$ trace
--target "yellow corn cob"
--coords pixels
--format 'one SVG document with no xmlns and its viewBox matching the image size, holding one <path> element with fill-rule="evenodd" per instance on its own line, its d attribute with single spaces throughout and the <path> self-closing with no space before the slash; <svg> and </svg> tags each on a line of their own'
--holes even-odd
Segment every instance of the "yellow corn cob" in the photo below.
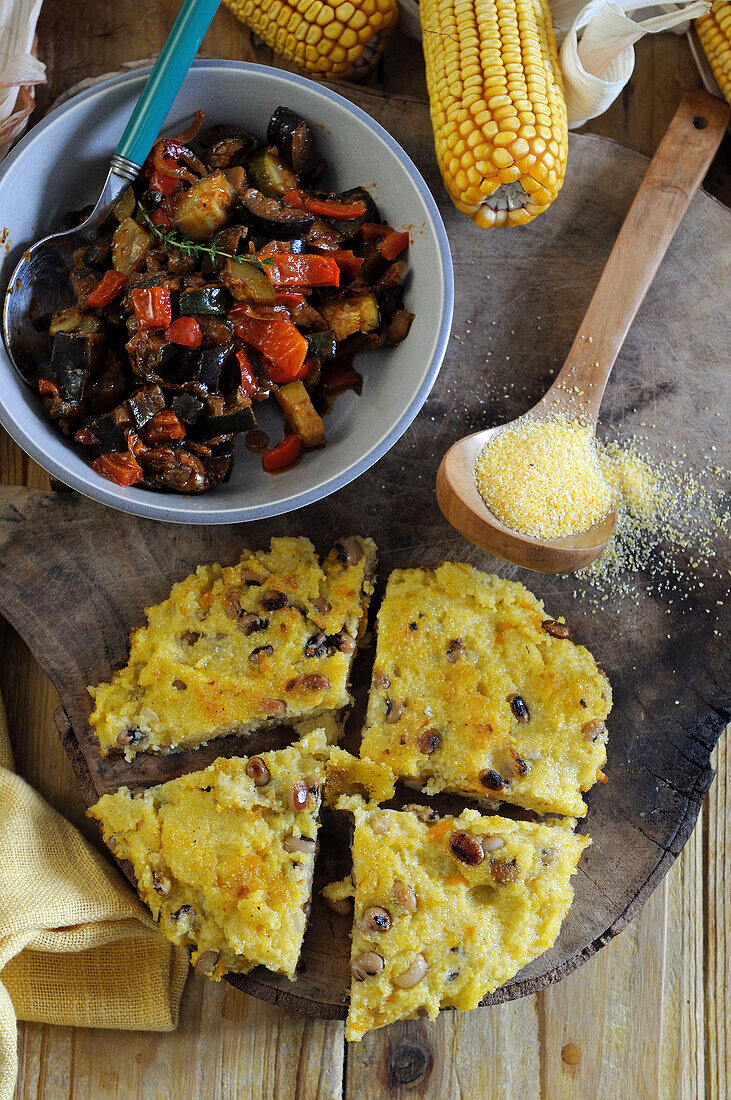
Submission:
<svg viewBox="0 0 731 1100">
<path fill-rule="evenodd" d="M 348 76 L 355 78 L 365 75 L 373 66 L 384 49 L 399 16 L 395 0 L 266 0 L 223 0 L 233 13 L 282 57 L 313 74 L 330 77 Z"/>
<path fill-rule="evenodd" d="M 729 103 L 731 103 L 731 2 L 712 2 L 710 12 L 695 21 L 699 39 L 710 64 L 715 79 L 721 92 Z"/>
<path fill-rule="evenodd" d="M 559 191 L 564 178 L 568 145 L 566 107 L 548 0 L 421 0 L 420 6 L 427 79 L 438 162 L 447 191 L 457 207 L 482 227 L 525 224 L 546 209 Z"/>
</svg>

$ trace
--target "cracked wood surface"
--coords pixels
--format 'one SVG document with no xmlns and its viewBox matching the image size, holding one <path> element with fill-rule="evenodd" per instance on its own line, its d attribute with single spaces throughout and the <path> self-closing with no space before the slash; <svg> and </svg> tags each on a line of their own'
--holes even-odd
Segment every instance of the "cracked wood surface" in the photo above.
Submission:
<svg viewBox="0 0 731 1100">
<path fill-rule="evenodd" d="M 161 1036 L 21 1025 L 19 1100 L 100 1097 L 260 1098 L 361 1098 L 424 1097 L 430 1100 L 547 1100 L 626 1097 L 721 1100 L 729 1094 L 729 1007 L 726 935 L 730 905 L 725 743 L 717 749 L 720 773 L 706 800 L 704 813 L 681 857 L 630 926 L 584 967 L 538 994 L 464 1015 L 445 1013 L 435 1025 L 405 1022 L 345 1050 L 341 1022 L 311 1019 L 251 998 L 228 986 L 188 980 L 178 1033 Z M 718 713 L 689 732 L 671 711 L 661 743 L 648 735 L 647 724 L 661 691 L 648 694 L 642 676 L 670 665 L 647 646 L 643 630 L 659 624 L 659 615 L 644 622 L 631 608 L 621 631 L 638 642 L 635 674 L 626 678 L 626 719 L 636 701 L 634 755 L 620 755 L 620 740 L 612 737 L 612 787 L 598 791 L 591 818 L 614 798 L 606 834 L 617 852 L 636 843 L 656 856 L 644 882 L 665 872 L 687 838 L 711 776 L 705 764 L 721 723 Z M 49 62 L 49 87 L 40 91 L 41 106 L 77 81 L 158 49 L 177 4 L 167 0 L 143 7 L 121 0 L 112 6 L 94 1 L 45 6 L 39 28 L 41 56 Z M 12 627 L 0 623 L 0 682 L 6 699 L 19 770 L 96 843 L 93 824 L 85 818 L 71 768 L 51 730 L 58 695 Z M 685 43 L 673 35 L 641 42 L 636 73 L 623 98 L 591 128 L 652 152 L 684 89 L 699 84 Z M 601 265 L 578 248 L 577 270 L 566 272 L 547 259 L 547 272 L 532 286 L 530 264 L 519 263 L 506 308 L 546 299 L 546 318 L 560 303 L 567 344 Z M 463 543 L 431 533 L 435 515 L 429 510 L 393 532 L 393 553 L 468 557 Z M 388 91 L 423 96 L 423 69 L 417 45 L 398 36 L 386 56 L 383 81 Z M 203 45 L 208 55 L 270 61 L 269 51 L 253 49 L 248 32 L 222 10 Z M 579 887 L 613 906 L 622 922 L 620 867 L 609 846 L 607 859 L 584 867 Z M 679 277 L 690 284 L 678 311 L 695 315 L 708 256 L 697 241 L 684 241 Z M 0 441 L 2 482 L 46 489 L 47 477 L 4 437 Z M 457 281 L 470 279 L 475 262 L 491 263 L 504 280 L 507 269 L 498 241 L 481 234 L 458 260 Z M 482 339 L 502 368 L 515 343 L 529 359 L 536 344 L 531 319 L 521 320 L 515 341 L 473 329 L 472 345 Z M 631 384 L 606 411 L 628 423 L 637 404 L 667 400 L 667 388 L 656 379 L 641 389 Z M 546 382 L 539 372 L 521 380 L 507 401 L 480 400 L 478 416 L 511 415 Z M 462 434 L 459 418 L 470 363 L 463 344 L 450 353 L 458 361 L 460 389 L 431 411 L 439 422 L 450 412 L 452 436 Z M 605 183 L 620 195 L 608 220 L 595 193 L 595 215 L 605 231 L 641 175 L 640 158 Z M 557 613 L 573 610 L 565 587 L 534 585 Z M 640 783 L 637 763 L 651 756 L 662 780 L 656 796 Z M 618 632 L 582 623 L 579 637 L 605 659 L 604 635 Z M 639 327 L 623 368 L 627 382 L 644 339 Z M 400 483 L 388 482 L 393 513 L 404 505 Z M 399 136 L 399 106 L 386 107 L 385 124 Z M 684 327 L 662 319 L 666 339 L 682 339 Z M 729 159 L 726 149 L 710 173 L 715 188 Z M 638 822 L 633 810 L 641 798 L 656 812 Z M 504 316 L 489 295 L 477 304 L 494 316 Z M 705 680 L 694 688 L 707 700 L 717 691 Z M 474 312 L 455 317 L 458 336 Z M 427 432 L 415 430 L 414 444 L 422 451 Z M 67 645 L 80 639 L 68 620 Z M 656 315 L 638 319 L 646 334 Z M 35 623 L 38 636 L 48 629 L 48 619 Z M 707 350 L 709 328 L 705 328 L 698 347 Z M 689 652 L 699 638 L 691 631 L 686 641 Z M 656 688 L 673 692 L 666 675 Z M 693 410 L 692 403 L 674 423 L 682 423 Z M 379 521 L 374 507 L 362 522 Z M 484 381 L 481 358 L 474 382 Z M 54 578 L 39 579 L 40 591 Z"/>
</svg>

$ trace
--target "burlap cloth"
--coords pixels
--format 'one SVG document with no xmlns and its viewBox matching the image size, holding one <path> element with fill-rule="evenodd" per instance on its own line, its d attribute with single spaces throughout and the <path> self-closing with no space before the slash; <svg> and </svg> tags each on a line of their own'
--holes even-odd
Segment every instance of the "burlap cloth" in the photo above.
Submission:
<svg viewBox="0 0 731 1100">
<path fill-rule="evenodd" d="M 179 1003 L 188 970 L 187 951 L 170 945 L 119 873 L 104 861 L 75 828 L 46 803 L 15 771 L 4 712 L 0 699 L 0 1100 L 11 1100 L 17 1075 L 16 1019 L 74 1026 L 165 1031 L 177 1027 Z"/>
</svg>

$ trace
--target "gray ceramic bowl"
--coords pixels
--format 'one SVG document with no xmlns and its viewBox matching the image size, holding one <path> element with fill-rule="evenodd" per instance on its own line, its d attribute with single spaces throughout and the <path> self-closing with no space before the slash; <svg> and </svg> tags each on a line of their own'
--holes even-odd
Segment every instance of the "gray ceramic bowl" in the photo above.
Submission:
<svg viewBox="0 0 731 1100">
<path fill-rule="evenodd" d="M 358 362 L 364 377 L 363 395 L 344 394 L 326 420 L 328 447 L 309 455 L 295 468 L 273 477 L 261 471 L 260 457 L 249 454 L 239 440 L 231 481 L 206 494 L 185 496 L 117 486 L 92 471 L 77 448 L 68 442 L 44 416 L 39 398 L 20 381 L 0 344 L 0 421 L 20 446 L 48 472 L 88 497 L 121 510 L 160 520 L 210 524 L 261 519 L 299 508 L 325 497 L 362 474 L 396 443 L 423 405 L 435 381 L 446 350 L 453 310 L 453 272 L 445 229 L 429 189 L 413 163 L 388 133 L 361 110 L 329 89 L 283 71 L 231 61 L 204 61 L 193 64 L 164 127 L 169 134 L 189 123 L 196 108 L 204 107 L 207 125 L 231 120 L 264 135 L 271 111 L 279 104 L 289 105 L 318 127 L 318 141 L 331 166 L 333 186 L 341 190 L 364 182 L 371 186 L 384 218 L 396 227 L 413 226 L 406 300 L 416 317 L 408 339 L 397 348 L 366 353 Z M 64 213 L 97 198 L 111 154 L 143 86 L 146 69 L 106 81 L 70 100 L 33 129 L 9 156 L 0 170 L 0 221 L 7 230 L 9 251 L 3 257 L 3 290 L 24 246 L 60 225 Z M 258 420 L 274 443 L 282 436 L 281 417 L 277 409 L 259 408 Z"/>
</svg>

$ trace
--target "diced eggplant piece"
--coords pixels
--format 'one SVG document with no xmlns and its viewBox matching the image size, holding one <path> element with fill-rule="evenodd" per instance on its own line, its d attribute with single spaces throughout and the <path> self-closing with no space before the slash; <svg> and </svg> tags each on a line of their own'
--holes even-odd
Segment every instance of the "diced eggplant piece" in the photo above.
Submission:
<svg viewBox="0 0 731 1100">
<path fill-rule="evenodd" d="M 140 205 L 149 213 L 164 206 L 167 201 L 167 196 L 156 190 L 148 189 L 141 196 Z"/>
<path fill-rule="evenodd" d="M 112 261 L 114 269 L 126 275 L 130 275 L 143 269 L 145 258 L 151 246 L 151 239 L 149 233 L 132 218 L 128 217 L 121 222 L 115 231 L 112 240 Z"/>
<path fill-rule="evenodd" d="M 196 183 L 185 193 L 174 214 L 175 227 L 183 234 L 197 241 L 206 240 L 228 221 L 236 196 L 236 190 L 221 172 L 217 171 L 213 174 L 205 177 Z"/>
<path fill-rule="evenodd" d="M 306 121 L 288 107 L 279 106 L 272 115 L 267 128 L 267 142 L 271 145 L 276 146 L 287 159 L 296 173 L 304 178 L 314 175 L 322 166 L 318 159 L 314 135 Z"/>
<path fill-rule="evenodd" d="M 233 461 L 233 455 L 212 455 L 209 457 L 203 457 L 201 460 L 207 475 L 209 488 L 213 488 L 223 483 L 229 479 L 231 472 Z"/>
<path fill-rule="evenodd" d="M 112 350 L 107 353 L 105 362 L 100 372 L 93 376 L 87 402 L 89 408 L 91 412 L 98 415 L 105 414 L 116 406 L 123 400 L 126 387 L 126 378 L 122 363 L 117 353 Z"/>
<path fill-rule="evenodd" d="M 146 331 L 141 331 L 132 337 L 125 346 L 134 374 L 148 382 L 160 384 L 166 380 L 161 376 L 169 366 L 179 355 L 179 347 L 167 341 L 160 335 Z"/>
<path fill-rule="evenodd" d="M 246 158 L 251 150 L 251 144 L 246 138 L 238 137 L 225 137 L 213 143 L 204 153 L 202 159 L 208 170 L 226 169 L 234 165 L 239 164 L 241 160 Z"/>
<path fill-rule="evenodd" d="M 196 423 L 204 413 L 205 409 L 205 403 L 191 393 L 184 392 L 173 398 L 171 405 L 173 410 L 185 424 L 192 425 Z"/>
<path fill-rule="evenodd" d="M 203 287 L 185 290 L 180 297 L 179 303 L 181 315 L 208 315 L 225 317 L 233 302 L 231 294 L 226 287 Z"/>
<path fill-rule="evenodd" d="M 246 239 L 247 233 L 246 227 L 241 225 L 228 225 L 216 232 L 208 242 L 208 246 L 216 250 L 214 255 L 205 254 L 202 265 L 203 271 L 207 274 L 212 274 L 225 266 L 228 258 L 235 256 L 242 243 Z"/>
<path fill-rule="evenodd" d="M 231 434 L 236 434 L 256 428 L 256 420 L 250 405 L 218 416 L 209 416 L 197 422 L 192 433 L 193 437 L 198 440 L 214 439 L 220 436 Z"/>
<path fill-rule="evenodd" d="M 293 433 L 298 436 L 303 447 L 307 449 L 323 446 L 325 442 L 325 430 L 323 420 L 315 409 L 308 393 L 301 381 L 297 381 L 280 386 L 275 394 L 285 416 L 286 420 Z"/>
<path fill-rule="evenodd" d="M 198 135 L 198 141 L 204 149 L 209 149 L 218 142 L 229 139 L 236 139 L 241 141 L 252 151 L 260 144 L 259 140 L 249 132 L 239 126 L 231 124 L 220 124 L 207 128 Z"/>
<path fill-rule="evenodd" d="M 234 338 L 234 327 L 233 323 L 223 318 L 198 314 L 197 319 L 203 335 L 203 347 L 207 348 L 227 343 Z"/>
<path fill-rule="evenodd" d="M 52 315 L 49 327 L 49 335 L 54 336 L 60 333 L 70 333 L 78 330 L 84 316 L 82 312 L 78 307 L 74 306 L 63 310 L 58 311 Z"/>
<path fill-rule="evenodd" d="M 193 255 L 187 253 L 179 249 L 171 249 L 171 252 L 163 252 L 162 266 L 166 265 L 168 270 L 175 274 L 185 275 L 194 271 L 197 265 L 197 258 Z M 148 269 L 149 265 L 150 254 L 148 254 Z"/>
<path fill-rule="evenodd" d="M 273 237 L 271 232 L 265 233 L 261 233 L 250 229 L 248 239 L 253 245 L 256 252 L 257 252 L 269 245 L 274 245 L 274 251 L 282 251 L 289 252 L 293 254 L 301 254 L 306 252 L 307 248 L 307 241 L 303 238 L 294 238 L 286 240 L 278 240 Z"/>
<path fill-rule="evenodd" d="M 60 332 L 54 337 L 51 361 L 51 373 L 59 388 L 62 400 L 83 403 L 89 391 L 92 377 L 101 364 L 105 343 L 105 335 L 74 332 L 70 333 Z"/>
<path fill-rule="evenodd" d="M 257 232 L 269 235 L 269 239 L 289 239 L 306 237 L 312 227 L 314 220 L 312 215 L 289 206 L 277 198 L 264 195 L 255 188 L 247 188 L 240 197 L 246 222 Z"/>
<path fill-rule="evenodd" d="M 385 341 L 388 347 L 396 347 L 407 337 L 412 323 L 414 319 L 414 314 L 404 309 L 400 309 L 395 312 L 388 325 L 386 332 L 386 337 Z"/>
<path fill-rule="evenodd" d="M 363 224 L 367 222 L 380 222 L 380 215 L 376 204 L 371 194 L 366 188 L 358 186 L 336 195 L 327 196 L 343 203 L 361 203 L 365 205 L 365 213 L 358 218 L 338 219 L 324 219 L 338 238 L 341 243 L 353 240 L 357 237 Z"/>
<path fill-rule="evenodd" d="M 377 328 L 380 322 L 380 315 L 377 301 L 372 293 L 368 292 L 360 295 L 326 301 L 321 304 L 320 311 L 335 334 L 337 341 L 341 342 L 354 333 L 367 333 Z"/>
<path fill-rule="evenodd" d="M 330 251 L 335 251 L 341 248 L 344 240 L 332 220 L 317 216 L 313 220 L 313 224 L 306 238 L 307 244 L 314 248 Z"/>
<path fill-rule="evenodd" d="M 127 442 L 124 431 L 117 423 L 113 414 L 90 418 L 85 421 L 85 426 L 98 438 L 101 453 L 108 453 L 114 451 L 125 451 L 127 447 Z"/>
<path fill-rule="evenodd" d="M 159 385 L 143 387 L 128 398 L 128 404 L 137 428 L 142 427 L 157 413 L 165 409 L 165 397 Z"/>
<path fill-rule="evenodd" d="M 403 293 L 401 281 L 406 266 L 398 260 L 390 265 L 378 280 L 374 288 L 374 294 L 383 317 L 390 317 L 403 305 Z"/>
<path fill-rule="evenodd" d="M 223 279 L 234 298 L 240 301 L 248 301 L 260 305 L 266 305 L 275 306 L 275 292 L 273 284 L 262 269 L 244 258 L 240 260 L 228 260 L 223 271 Z"/>
<path fill-rule="evenodd" d="M 72 270 L 70 276 L 71 285 L 79 306 L 83 309 L 86 305 L 87 299 L 99 281 L 99 272 L 86 268 L 82 268 Z"/>
<path fill-rule="evenodd" d="M 337 352 L 337 342 L 335 334 L 333 330 L 329 329 L 328 330 L 307 334 L 308 346 L 308 357 L 321 358 L 327 358 L 335 356 Z"/>
<path fill-rule="evenodd" d="M 267 196 L 282 196 L 297 187 L 297 179 L 293 172 L 287 167 L 275 148 L 260 149 L 252 156 L 249 162 L 249 175 L 252 185 Z"/>
<path fill-rule="evenodd" d="M 164 488 L 179 492 L 201 492 L 206 490 L 209 486 L 204 466 L 200 459 L 183 448 L 159 447 L 141 452 L 139 460 L 146 475 L 146 481 L 153 486 Z"/>
<path fill-rule="evenodd" d="M 232 342 L 224 345 L 217 345 L 203 350 L 200 354 L 197 381 L 203 392 L 215 393 L 219 387 L 219 380 L 221 372 L 228 357 L 232 350 Z"/>
<path fill-rule="evenodd" d="M 123 193 L 121 197 L 113 208 L 113 213 L 118 222 L 123 222 L 124 220 L 133 216 L 135 208 L 135 197 L 133 189 L 130 185 Z"/>
<path fill-rule="evenodd" d="M 108 266 L 108 262 L 111 252 L 111 239 L 106 237 L 93 242 L 85 249 L 83 257 L 85 266 L 105 268 Z"/>
</svg>

